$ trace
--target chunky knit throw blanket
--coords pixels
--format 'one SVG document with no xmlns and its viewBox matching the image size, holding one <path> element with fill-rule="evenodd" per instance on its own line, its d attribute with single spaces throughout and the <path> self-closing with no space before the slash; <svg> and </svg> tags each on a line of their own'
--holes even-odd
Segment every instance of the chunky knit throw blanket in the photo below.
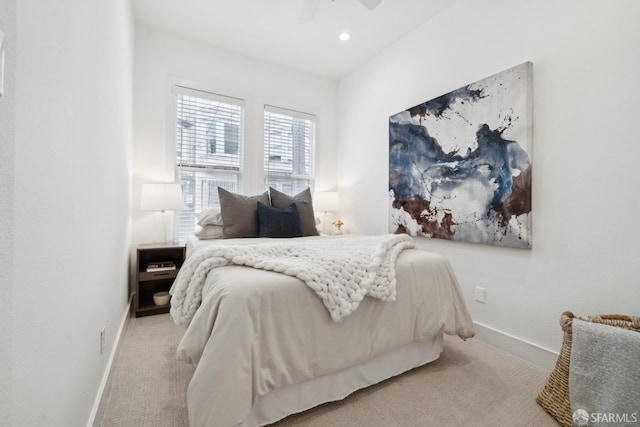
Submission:
<svg viewBox="0 0 640 427">
<path fill-rule="evenodd" d="M 297 239 L 253 245 L 233 245 L 212 247 L 199 251 L 187 259 L 180 270 L 171 289 L 171 316 L 176 324 L 185 325 L 189 324 L 201 302 L 201 293 L 208 272 L 215 268 L 228 265 L 239 265 L 277 272 L 298 278 L 315 291 L 325 305 L 334 321 L 338 321 L 354 311 L 366 295 L 388 301 L 396 300 L 395 260 L 402 250 L 415 247 L 410 237 L 403 234 L 378 236 L 346 236 Z"/>
</svg>

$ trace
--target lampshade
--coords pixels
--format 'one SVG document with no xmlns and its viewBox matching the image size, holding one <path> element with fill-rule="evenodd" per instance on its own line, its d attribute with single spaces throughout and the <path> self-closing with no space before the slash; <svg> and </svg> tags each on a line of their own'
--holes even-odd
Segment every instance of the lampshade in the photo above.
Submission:
<svg viewBox="0 0 640 427">
<path fill-rule="evenodd" d="M 339 192 L 314 192 L 313 203 L 314 210 L 324 212 L 334 212 L 339 211 Z"/>
<path fill-rule="evenodd" d="M 150 211 L 181 210 L 183 205 L 182 192 L 181 184 L 167 183 L 165 184 L 142 184 L 141 201 L 140 210 Z"/>
</svg>

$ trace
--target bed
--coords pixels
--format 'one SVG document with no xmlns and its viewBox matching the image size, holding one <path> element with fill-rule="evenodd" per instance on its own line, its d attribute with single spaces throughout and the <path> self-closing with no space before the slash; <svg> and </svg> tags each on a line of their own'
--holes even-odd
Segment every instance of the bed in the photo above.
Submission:
<svg viewBox="0 0 640 427">
<path fill-rule="evenodd" d="M 238 253 L 265 246 L 273 248 L 293 243 L 306 247 L 337 248 L 331 252 L 334 257 L 357 236 L 321 236 L 290 239 L 266 239 L 262 238 L 203 240 L 192 238 L 187 242 L 187 266 L 192 263 L 192 277 L 202 276 L 202 285 L 187 298 L 177 278 L 172 289 L 172 318 L 187 328 L 177 350 L 177 358 L 197 366 L 186 393 L 190 426 L 263 426 L 329 401 L 340 400 L 355 391 L 437 359 L 441 353 L 443 333 L 469 338 L 474 335 L 473 325 L 451 266 L 444 256 L 415 249 L 408 243 L 391 255 L 390 261 L 395 269 L 393 277 L 393 294 L 386 297 L 354 296 L 355 308 L 336 315 L 313 287 L 290 270 L 284 271 L 271 264 L 253 265 Z M 198 271 L 196 260 L 215 259 L 214 253 L 228 264 L 213 262 L 214 267 Z M 236 255 L 225 255 L 236 250 Z"/>
</svg>

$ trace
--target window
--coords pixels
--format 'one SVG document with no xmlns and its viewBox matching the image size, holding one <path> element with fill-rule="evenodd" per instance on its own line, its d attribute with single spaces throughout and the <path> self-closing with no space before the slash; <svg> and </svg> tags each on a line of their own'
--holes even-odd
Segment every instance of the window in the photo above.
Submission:
<svg viewBox="0 0 640 427">
<path fill-rule="evenodd" d="M 206 208 L 219 207 L 218 186 L 233 192 L 239 191 L 242 168 L 242 160 L 244 104 L 242 100 L 189 89 L 181 87 L 175 87 L 176 141 L 176 163 L 178 175 L 183 188 L 184 208 L 177 213 L 174 235 L 175 240 L 182 243 L 195 231 L 196 223 L 195 214 Z"/>
<path fill-rule="evenodd" d="M 208 127 L 206 136 L 207 138 L 207 154 L 215 154 L 217 150 L 217 131 L 216 133 L 217 126 L 217 122 L 214 120 L 212 120 Z"/>
<path fill-rule="evenodd" d="M 315 116 L 309 114 L 292 111 L 271 106 L 265 106 L 264 115 L 264 170 L 266 187 L 272 187 L 286 194 L 293 195 L 313 185 L 314 169 Z"/>
</svg>

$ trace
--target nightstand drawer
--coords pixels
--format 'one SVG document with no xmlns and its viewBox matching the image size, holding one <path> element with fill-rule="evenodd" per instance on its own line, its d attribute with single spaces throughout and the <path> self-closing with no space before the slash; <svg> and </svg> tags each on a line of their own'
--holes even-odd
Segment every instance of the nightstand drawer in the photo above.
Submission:
<svg viewBox="0 0 640 427">
<path fill-rule="evenodd" d="M 169 279 L 177 277 L 177 270 L 171 270 L 167 271 L 147 272 L 139 272 L 139 280 L 142 281 L 156 280 L 165 279 Z"/>
</svg>

